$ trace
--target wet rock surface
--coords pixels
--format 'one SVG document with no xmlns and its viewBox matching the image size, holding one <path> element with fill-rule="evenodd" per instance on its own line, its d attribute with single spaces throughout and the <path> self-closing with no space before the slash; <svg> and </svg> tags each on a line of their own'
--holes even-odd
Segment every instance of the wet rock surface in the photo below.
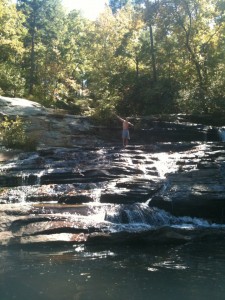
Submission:
<svg viewBox="0 0 225 300">
<path fill-rule="evenodd" d="M 143 242 L 150 243 L 170 241 L 183 242 L 208 235 L 224 234 L 223 224 L 225 223 L 225 144 L 219 140 L 218 130 L 207 125 L 173 122 L 160 122 L 152 118 L 133 121 L 137 126 L 131 133 L 131 144 L 125 148 L 120 147 L 120 129 L 116 127 L 107 128 L 91 125 L 90 120 L 76 116 L 57 116 L 42 107 L 31 103 L 35 109 L 33 114 L 28 110 L 33 123 L 46 132 L 42 137 L 37 151 L 24 153 L 2 149 L 0 157 L 0 245 L 18 245 L 70 243 L 136 243 Z M 21 107 L 17 112 L 28 117 Z M 10 112 L 5 107 L 5 114 Z M 48 131 L 49 121 L 51 125 Z"/>
<path fill-rule="evenodd" d="M 158 237 L 175 241 L 180 240 L 185 241 L 191 239 L 193 235 L 181 233 L 178 229 L 171 228 L 171 224 L 183 224 L 181 217 L 203 218 L 209 223 L 224 223 L 225 195 L 225 169 L 224 165 L 225 147 L 223 143 L 199 143 L 184 144 L 163 144 L 131 146 L 124 148 L 110 146 L 102 148 L 97 147 L 57 148 L 43 149 L 34 153 L 19 153 L 16 158 L 1 162 L 1 188 L 0 192 L 1 212 L 1 230 L 0 239 L 2 245 L 21 245 L 53 243 L 93 243 L 103 241 L 113 243 L 123 240 L 129 242 L 139 240 L 155 241 L 157 233 L 151 229 L 157 227 Z M 187 222 L 193 224 L 193 218 Z M 139 227 L 132 228 L 136 223 Z M 152 220 L 151 215 L 156 215 Z"/>
<path fill-rule="evenodd" d="M 198 157 L 193 158 L 189 157 L 180 158 L 177 163 L 181 166 L 175 174 L 167 174 L 166 179 L 166 183 L 163 190 L 158 195 L 154 195 L 151 200 L 151 205 L 165 209 L 175 215 L 186 215 L 208 219 L 214 222 L 224 223 L 225 219 L 224 213 L 225 209 L 225 161 L 224 144 L 204 144 L 205 148 L 202 154 Z M 194 163 L 193 168 L 188 169 L 188 166 Z"/>
</svg>

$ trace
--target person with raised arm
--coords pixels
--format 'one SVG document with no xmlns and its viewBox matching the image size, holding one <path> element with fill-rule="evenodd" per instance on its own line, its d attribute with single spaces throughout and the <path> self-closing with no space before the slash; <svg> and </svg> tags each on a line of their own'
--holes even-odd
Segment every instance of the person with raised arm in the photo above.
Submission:
<svg viewBox="0 0 225 300">
<path fill-rule="evenodd" d="M 131 126 L 133 127 L 134 125 L 130 122 L 129 122 L 127 118 L 124 119 L 117 115 L 116 116 L 122 123 L 122 137 L 123 145 L 125 148 L 128 144 L 128 140 L 130 139 L 129 128 Z"/>
</svg>

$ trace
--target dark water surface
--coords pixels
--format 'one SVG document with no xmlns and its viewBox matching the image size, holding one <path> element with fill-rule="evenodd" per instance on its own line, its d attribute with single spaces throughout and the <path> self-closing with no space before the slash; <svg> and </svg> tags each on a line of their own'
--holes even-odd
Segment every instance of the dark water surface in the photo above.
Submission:
<svg viewBox="0 0 225 300">
<path fill-rule="evenodd" d="M 87 248 L 83 246 L 67 247 L 28 249 L 1 249 L 0 266 L 0 300 L 7 300 L 15 299 L 20 300 L 36 299 L 47 300 L 83 300 L 96 299 L 100 300 L 115 299 L 130 299 L 173 300 L 179 299 L 187 300 L 200 299 L 209 300 L 213 299 L 217 300 L 225 299 L 225 239 L 211 239 L 207 241 L 199 241 L 178 245 L 151 245 L 104 247 Z"/>
</svg>

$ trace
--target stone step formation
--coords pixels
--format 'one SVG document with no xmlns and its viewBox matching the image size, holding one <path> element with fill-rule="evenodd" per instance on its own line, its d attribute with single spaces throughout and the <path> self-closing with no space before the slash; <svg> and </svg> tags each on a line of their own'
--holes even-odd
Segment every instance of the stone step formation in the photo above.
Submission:
<svg viewBox="0 0 225 300">
<path fill-rule="evenodd" d="M 11 114 L 19 114 L 32 120 L 30 130 L 36 129 L 41 136 L 37 151 L 27 153 L 3 148 L 0 154 L 0 246 L 17 246 L 66 244 L 125 243 L 186 242 L 193 238 L 224 234 L 225 182 L 225 146 L 216 133 L 216 130 L 204 125 L 186 123 L 160 122 L 153 120 L 137 120 L 137 128 L 131 134 L 130 144 L 125 148 L 121 147 L 120 129 L 95 126 L 86 118 L 75 116 L 57 114 L 34 103 L 21 101 L 28 106 L 11 109 Z M 10 114 L 11 101 L 0 97 L 4 113 Z M 21 103 L 19 98 L 16 104 Z"/>
</svg>

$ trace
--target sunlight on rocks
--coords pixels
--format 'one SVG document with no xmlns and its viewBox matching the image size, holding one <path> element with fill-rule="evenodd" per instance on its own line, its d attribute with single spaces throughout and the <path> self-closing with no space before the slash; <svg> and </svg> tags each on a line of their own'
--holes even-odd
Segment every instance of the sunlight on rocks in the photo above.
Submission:
<svg viewBox="0 0 225 300">
<path fill-rule="evenodd" d="M 172 173 L 177 171 L 178 169 L 178 167 L 176 163 L 179 159 L 180 158 L 180 154 L 178 153 L 171 153 L 173 154 L 167 153 L 158 153 L 158 154 L 154 156 L 158 159 L 155 161 L 155 165 L 159 174 L 160 178 L 165 178 L 165 176 L 168 172 Z"/>
<path fill-rule="evenodd" d="M 98 189 L 93 189 L 91 192 L 91 196 L 94 202 L 96 203 L 97 201 L 97 203 L 100 202 L 100 201 L 102 190 L 101 188 L 96 188 Z"/>
</svg>

